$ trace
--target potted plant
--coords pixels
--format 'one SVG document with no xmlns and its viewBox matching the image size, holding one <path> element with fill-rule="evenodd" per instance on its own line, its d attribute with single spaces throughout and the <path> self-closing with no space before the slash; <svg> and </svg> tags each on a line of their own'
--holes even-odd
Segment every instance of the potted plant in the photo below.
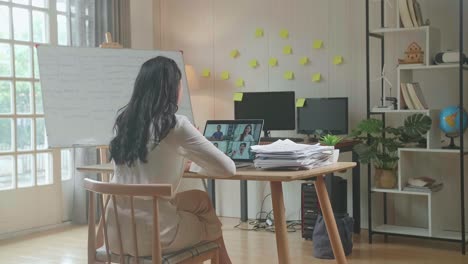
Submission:
<svg viewBox="0 0 468 264">
<path fill-rule="evenodd" d="M 375 169 L 374 180 L 376 188 L 395 188 L 397 184 L 396 170 L 399 158 L 398 155 L 398 149 L 415 143 L 420 144 L 425 144 L 425 140 L 424 135 L 430 130 L 432 121 L 430 117 L 422 114 L 414 114 L 405 118 L 404 125 L 396 128 L 390 127 L 384 127 L 382 120 L 373 119 L 369 119 L 361 121 L 351 135 L 355 139 L 362 143 L 355 145 L 353 149 L 357 154 L 359 158 L 359 162 L 366 164 L 371 163 Z"/>
<path fill-rule="evenodd" d="M 335 135 L 329 134 L 322 136 L 319 141 L 321 145 L 331 146 L 335 146 L 337 143 L 341 142 L 343 138 Z M 333 156 L 331 160 L 334 164 L 335 163 L 338 161 L 339 155 L 339 149 L 335 149 L 333 152 Z"/>
</svg>

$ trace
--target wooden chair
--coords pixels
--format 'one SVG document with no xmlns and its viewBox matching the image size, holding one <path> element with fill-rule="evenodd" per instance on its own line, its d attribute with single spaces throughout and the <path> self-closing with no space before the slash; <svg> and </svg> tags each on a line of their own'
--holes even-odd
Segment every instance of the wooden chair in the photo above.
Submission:
<svg viewBox="0 0 468 264">
<path fill-rule="evenodd" d="M 166 255 L 162 255 L 159 235 L 158 202 L 159 196 L 172 196 L 172 186 L 167 184 L 121 184 L 105 183 L 85 178 L 84 183 L 84 188 L 89 191 L 88 228 L 88 264 L 103 263 L 119 263 L 123 264 L 127 263 L 148 264 L 169 264 L 176 263 L 181 264 L 200 263 L 210 259 L 212 264 L 218 264 L 219 258 L 218 244 L 214 242 L 209 242 Z M 152 257 L 139 257 L 138 252 L 136 225 L 134 210 L 134 196 L 143 197 L 152 197 L 153 211 Z M 127 238 L 133 240 L 133 249 L 136 256 L 123 255 L 123 240 L 119 222 L 117 201 L 116 196 L 125 196 L 130 198 L 132 227 L 132 238 Z M 112 199 L 114 210 L 114 214 L 116 221 L 116 231 L 119 242 L 119 252 L 110 252 L 108 238 L 108 229 L 107 231 L 105 212 L 110 199 Z M 101 198 L 96 200 L 100 202 L 101 218 L 104 240 L 104 247 L 100 247 L 96 242 L 95 201 L 95 194 Z"/>
</svg>

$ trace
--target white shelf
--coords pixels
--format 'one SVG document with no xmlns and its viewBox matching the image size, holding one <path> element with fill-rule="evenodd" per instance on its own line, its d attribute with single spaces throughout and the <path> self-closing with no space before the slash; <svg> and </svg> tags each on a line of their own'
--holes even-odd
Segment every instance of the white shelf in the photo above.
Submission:
<svg viewBox="0 0 468 264">
<path fill-rule="evenodd" d="M 425 26 L 421 27 L 405 28 L 381 28 L 374 30 L 370 31 L 371 34 L 377 34 L 394 33 L 404 32 L 419 31 L 426 31 L 431 28 L 429 27 L 431 26 Z"/>
<path fill-rule="evenodd" d="M 459 69 L 459 64 L 452 64 L 432 65 L 420 65 L 422 64 L 413 65 L 407 64 L 409 65 L 399 65 L 398 68 L 400 70 L 428 70 L 447 69 Z"/>
<path fill-rule="evenodd" d="M 373 108 L 372 111 L 372 113 L 420 113 L 427 114 L 432 110 L 428 109 L 421 110 L 411 109 L 399 110 L 383 109 Z"/>
<path fill-rule="evenodd" d="M 403 226 L 387 225 L 382 225 L 373 228 L 373 231 L 380 232 L 390 233 L 395 234 L 408 235 L 426 237 L 430 237 L 430 234 L 429 229 L 424 228 L 410 227 Z"/>
<path fill-rule="evenodd" d="M 418 148 L 401 148 L 398 150 L 402 151 L 411 152 L 423 152 L 442 153 L 455 154 L 459 154 L 461 150 L 457 149 L 436 149 Z M 465 149 L 464 153 L 467 154 L 468 154 L 468 149 Z"/>
<path fill-rule="evenodd" d="M 389 193 L 397 194 L 412 195 L 428 196 L 432 194 L 431 193 L 425 192 L 421 192 L 407 191 L 395 189 L 386 189 L 376 188 L 372 188 L 371 190 L 372 192 Z"/>
<path fill-rule="evenodd" d="M 437 231 L 433 231 L 432 237 L 444 239 L 457 240 L 461 240 L 461 232 L 453 231 L 445 231 L 435 230 Z M 467 237 L 468 237 L 468 233 L 465 233 Z"/>
</svg>

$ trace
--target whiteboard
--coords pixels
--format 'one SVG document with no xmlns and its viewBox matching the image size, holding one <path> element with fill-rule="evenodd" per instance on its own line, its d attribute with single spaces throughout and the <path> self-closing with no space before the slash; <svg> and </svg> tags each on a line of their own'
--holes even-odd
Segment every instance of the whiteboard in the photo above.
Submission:
<svg viewBox="0 0 468 264">
<path fill-rule="evenodd" d="M 103 145 L 108 145 L 113 136 L 113 126 L 119 109 L 126 105 L 129 101 L 133 90 L 134 82 L 141 66 L 147 60 L 157 56 L 163 56 L 173 59 L 177 64 L 182 74 L 181 84 L 183 91 L 183 96 L 177 114 L 186 115 L 193 123 L 193 116 L 183 58 L 181 52 L 169 51 L 89 48 L 38 46 L 38 59 L 43 98 L 45 121 L 48 143 L 49 147 L 69 147 L 77 145 L 86 145 L 90 146 Z"/>
</svg>

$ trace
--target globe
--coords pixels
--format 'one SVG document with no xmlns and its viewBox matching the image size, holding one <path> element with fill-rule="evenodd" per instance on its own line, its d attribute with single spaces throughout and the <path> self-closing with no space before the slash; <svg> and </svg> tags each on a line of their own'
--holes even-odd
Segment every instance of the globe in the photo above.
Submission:
<svg viewBox="0 0 468 264">
<path fill-rule="evenodd" d="M 465 110 L 463 110 L 462 115 L 462 124 L 460 124 L 460 112 L 458 106 L 450 106 L 441 110 L 439 117 L 440 121 L 440 128 L 447 136 L 451 138 L 451 142 L 448 148 L 456 148 L 452 138 L 459 136 L 460 129 L 461 125 L 464 132 L 467 128 L 468 122 L 468 116 Z"/>
<path fill-rule="evenodd" d="M 450 106 L 441 110 L 439 117 L 440 119 L 440 127 L 443 132 L 447 134 L 454 134 L 458 135 L 460 130 L 460 122 L 459 111 L 460 113 L 458 106 Z M 467 113 L 463 110 L 463 129 L 464 131 L 467 127 L 468 121 L 468 117 Z"/>
</svg>

